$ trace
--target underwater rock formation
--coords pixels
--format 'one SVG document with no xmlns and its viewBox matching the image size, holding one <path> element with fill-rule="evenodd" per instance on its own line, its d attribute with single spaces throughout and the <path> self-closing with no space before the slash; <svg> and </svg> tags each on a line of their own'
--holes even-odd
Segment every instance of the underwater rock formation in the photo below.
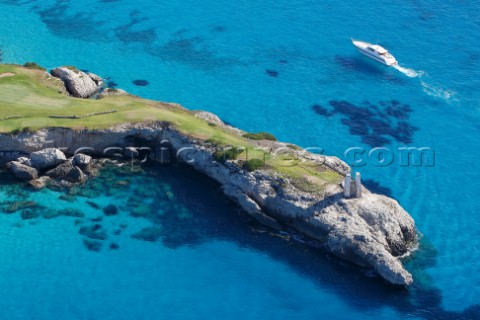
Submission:
<svg viewBox="0 0 480 320">
<path fill-rule="evenodd" d="M 160 226 L 155 226 L 151 227 L 147 227 L 132 235 L 132 238 L 136 239 L 141 240 L 152 242 L 156 241 L 160 238 L 162 234 L 162 230 Z"/>
<path fill-rule="evenodd" d="M 103 209 L 104 214 L 107 216 L 117 215 L 118 213 L 118 209 L 115 205 L 111 204 L 107 206 Z"/>
</svg>

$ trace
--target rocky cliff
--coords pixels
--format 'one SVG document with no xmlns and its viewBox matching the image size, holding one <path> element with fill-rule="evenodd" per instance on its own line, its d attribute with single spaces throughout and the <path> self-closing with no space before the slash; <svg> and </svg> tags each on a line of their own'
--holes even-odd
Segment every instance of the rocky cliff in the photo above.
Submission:
<svg viewBox="0 0 480 320">
<path fill-rule="evenodd" d="M 414 221 L 404 209 L 393 199 L 369 192 L 364 187 L 361 198 L 344 199 L 342 184 L 328 184 L 322 193 L 302 191 L 289 181 L 280 175 L 268 170 L 247 171 L 232 161 L 221 163 L 215 160 L 214 153 L 217 149 L 212 144 L 189 137 L 167 123 L 156 122 L 147 124 L 125 124 L 102 130 L 75 130 L 63 128 L 53 128 L 40 130 L 34 133 L 21 133 L 14 135 L 0 135 L 0 165 L 13 160 L 18 156 L 51 147 L 57 147 L 70 154 L 80 151 L 101 155 L 112 147 L 137 147 L 148 146 L 153 149 L 152 157 L 164 162 L 175 158 L 191 166 L 218 182 L 227 196 L 258 221 L 275 229 L 291 228 L 321 243 L 334 254 L 359 265 L 371 267 L 390 283 L 401 285 L 408 285 L 412 283 L 412 276 L 403 266 L 399 257 L 408 253 L 416 242 L 416 231 Z M 297 157 L 326 166 L 342 175 L 349 173 L 349 167 L 338 158 L 315 155 L 299 149 L 294 151 Z M 214 115 L 202 111 L 196 116 L 242 135 L 242 131 L 225 125 Z M 279 147 L 286 145 L 278 142 L 270 142 Z"/>
</svg>

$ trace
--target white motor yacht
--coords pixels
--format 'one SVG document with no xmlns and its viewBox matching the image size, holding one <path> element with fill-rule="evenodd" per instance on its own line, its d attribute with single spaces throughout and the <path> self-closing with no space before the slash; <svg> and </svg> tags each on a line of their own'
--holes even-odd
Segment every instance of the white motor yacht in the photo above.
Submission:
<svg viewBox="0 0 480 320">
<path fill-rule="evenodd" d="M 357 40 L 352 39 L 352 43 L 356 46 L 359 51 L 365 55 L 371 58 L 388 66 L 396 65 L 397 63 L 396 59 L 386 49 L 379 45 Z"/>
</svg>

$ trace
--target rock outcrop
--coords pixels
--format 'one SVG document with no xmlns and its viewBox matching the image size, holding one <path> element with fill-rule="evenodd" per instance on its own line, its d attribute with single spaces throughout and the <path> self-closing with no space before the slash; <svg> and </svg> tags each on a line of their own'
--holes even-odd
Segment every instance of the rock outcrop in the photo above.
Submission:
<svg viewBox="0 0 480 320">
<path fill-rule="evenodd" d="M 66 157 L 64 153 L 60 150 L 56 148 L 47 148 L 30 154 L 30 162 L 31 166 L 37 169 L 46 169 L 54 167 L 66 161 Z"/>
<path fill-rule="evenodd" d="M 24 180 L 32 180 L 38 178 L 38 172 L 36 169 L 26 165 L 18 161 L 12 161 L 7 164 L 7 168 L 16 178 Z"/>
<path fill-rule="evenodd" d="M 41 189 L 52 183 L 58 186 L 71 186 L 75 184 L 84 182 L 88 176 L 81 170 L 83 169 L 90 175 L 95 175 L 96 171 L 96 166 L 92 165 L 94 162 L 90 156 L 82 154 L 78 154 L 67 160 L 65 154 L 57 148 L 49 148 L 33 152 L 28 156 L 19 157 L 13 161 L 8 162 L 5 167 L 16 177 L 23 180 L 29 180 L 29 185 L 35 189 Z M 12 154 L 24 154 L 17 152 L 12 152 Z"/>
<path fill-rule="evenodd" d="M 78 167 L 82 170 L 83 170 L 87 169 L 92 162 L 92 157 L 88 155 L 82 154 L 78 153 L 80 154 L 76 154 L 73 158 L 73 165 Z"/>
<path fill-rule="evenodd" d="M 57 147 L 65 147 L 70 154 L 81 148 L 93 148 L 92 154 L 102 155 L 106 148 L 114 146 L 118 148 L 131 146 L 131 136 L 149 143 L 155 153 L 168 148 L 161 141 L 167 140 L 171 155 L 177 155 L 178 160 L 193 167 L 219 183 L 225 194 L 239 205 L 242 209 L 260 222 L 275 229 L 292 229 L 315 240 L 337 256 L 362 266 L 372 268 L 385 279 L 393 284 L 408 285 L 412 283 L 412 276 L 402 265 L 400 256 L 410 253 L 416 241 L 416 231 L 414 221 L 396 200 L 377 194 L 373 194 L 363 187 L 361 198 L 345 199 L 341 184 L 328 184 L 322 194 L 302 191 L 287 179 L 273 172 L 265 170 L 246 171 L 233 162 L 218 163 L 214 158 L 215 146 L 186 136 L 166 123 L 151 123 L 149 124 L 125 124 L 102 130 L 86 130 L 78 131 L 62 128 L 53 128 L 41 130 L 35 133 L 21 133 L 17 135 L 0 135 L 0 145 L 9 150 L 19 150 L 42 149 L 54 141 Z M 343 176 L 350 171 L 349 167 L 338 158 L 319 155 L 300 150 L 292 149 L 296 156 L 330 168 Z M 240 131 L 223 124 L 203 113 L 201 117 L 220 126 L 225 126 L 225 130 Z M 279 142 L 268 142 L 280 146 L 287 146 Z M 177 152 L 180 150 L 188 150 L 188 152 Z"/>
<path fill-rule="evenodd" d="M 99 92 L 103 84 L 102 78 L 96 75 L 91 73 L 87 74 L 82 71 L 67 67 L 59 67 L 52 70 L 51 73 L 54 76 L 60 78 L 64 82 L 68 92 L 73 96 L 79 98 L 88 98 Z"/>
<path fill-rule="evenodd" d="M 58 179 L 73 183 L 79 183 L 85 181 L 85 176 L 81 169 L 73 164 L 73 160 L 69 160 L 46 172 L 46 175 L 54 179 Z"/>
</svg>

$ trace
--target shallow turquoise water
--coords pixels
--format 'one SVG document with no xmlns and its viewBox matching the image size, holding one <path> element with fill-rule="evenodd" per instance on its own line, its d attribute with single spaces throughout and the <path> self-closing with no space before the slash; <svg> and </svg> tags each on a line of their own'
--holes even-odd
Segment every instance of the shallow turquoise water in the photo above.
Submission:
<svg viewBox="0 0 480 320">
<path fill-rule="evenodd" d="M 401 293 L 364 276 L 362 272 L 280 239 L 258 234 L 262 246 L 250 245 L 252 231 L 241 222 L 219 238 L 209 233 L 201 244 L 170 249 L 160 241 L 153 244 L 125 239 L 118 250 L 93 254 L 84 249 L 71 218 L 59 218 L 37 225 L 11 229 L 20 216 L 3 216 L 1 249 L 7 257 L 0 281 L 8 318 L 29 317 L 18 311 L 26 300 L 37 307 L 27 309 L 41 319 L 57 315 L 73 319 L 149 317 L 160 312 L 165 317 L 255 317 L 312 318 L 320 315 L 350 318 L 476 318 L 480 294 L 480 232 L 478 182 L 480 177 L 478 144 L 480 109 L 480 9 L 476 1 L 429 1 L 402 2 L 364 1 L 360 5 L 352 1 L 271 1 L 256 3 L 246 1 L 206 3 L 195 1 L 170 2 L 84 1 L 0 1 L 0 45 L 4 62 L 36 61 L 47 67 L 67 64 L 94 71 L 128 91 L 155 99 L 179 102 L 189 108 L 211 110 L 230 123 L 250 131 L 269 130 L 279 138 L 308 147 L 322 147 L 326 153 L 343 157 L 344 150 L 352 146 L 431 147 L 436 155 L 435 167 L 400 167 L 397 162 L 384 168 L 370 164 L 361 168 L 362 176 L 380 184 L 376 189 L 392 194 L 411 213 L 424 236 L 421 250 L 407 266 L 415 275 L 416 287 Z M 350 37 L 381 43 L 394 54 L 402 66 L 415 70 L 420 76 L 412 78 L 396 70 L 376 64 L 358 54 L 349 42 Z M 204 227 L 227 214 L 224 226 L 236 221 L 229 205 L 214 211 L 211 205 L 218 198 L 202 195 L 195 199 L 206 221 Z M 41 201 L 55 201 L 59 195 L 44 194 Z M 132 80 L 148 80 L 149 86 L 134 86 Z M 49 270 L 48 277 L 38 277 L 38 270 Z M 55 295 L 52 283 L 64 289 Z M 188 203 L 188 199 L 175 198 L 174 203 Z M 182 235 L 182 228 L 170 231 Z"/>
</svg>

